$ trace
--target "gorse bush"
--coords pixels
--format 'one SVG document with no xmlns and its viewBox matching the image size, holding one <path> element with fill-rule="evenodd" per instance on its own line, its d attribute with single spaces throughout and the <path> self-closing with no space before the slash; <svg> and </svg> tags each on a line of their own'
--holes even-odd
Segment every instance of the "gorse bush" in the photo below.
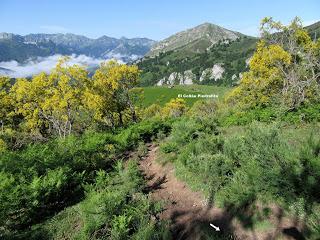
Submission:
<svg viewBox="0 0 320 240">
<path fill-rule="evenodd" d="M 223 204 L 232 204 L 238 206 L 244 205 L 262 197 L 267 198 L 271 196 L 275 202 L 277 196 L 288 197 L 293 186 L 293 177 L 298 171 L 299 163 L 293 154 L 289 154 L 293 151 L 282 139 L 276 128 L 266 128 L 253 125 L 246 133 L 244 137 L 237 137 L 226 140 L 223 151 L 226 156 L 232 159 L 234 163 L 237 167 L 233 174 L 232 180 L 228 185 L 221 189 L 221 196 L 218 192 L 217 196 Z M 238 193 L 237 187 L 243 186 L 242 195 L 247 195 L 247 202 L 244 197 L 239 195 L 240 199 L 237 199 Z"/>
<path fill-rule="evenodd" d="M 138 68 L 134 65 L 119 64 L 115 61 L 103 62 L 91 77 L 85 68 L 75 65 L 68 65 L 68 57 L 63 57 L 57 64 L 50 74 L 42 73 L 34 76 L 29 80 L 22 78 L 17 80 L 12 84 L 9 77 L 4 77 L 0 76 L 0 84 L 1 110 L 0 115 L 1 131 L 11 128 L 18 129 L 22 132 L 32 134 L 36 133 L 40 136 L 48 137 L 53 136 L 65 137 L 74 133 L 81 133 L 93 126 L 100 128 L 113 128 L 119 126 L 123 126 L 138 120 L 134 103 L 139 95 L 137 89 L 133 90 L 134 86 L 137 85 L 140 72 Z"/>
<path fill-rule="evenodd" d="M 320 40 L 313 40 L 308 34 L 307 30 L 303 28 L 301 20 L 296 17 L 287 27 L 275 21 L 271 18 L 263 18 L 261 25 L 262 37 L 257 45 L 257 48 L 249 62 L 249 71 L 244 73 L 239 85 L 230 92 L 226 98 L 226 102 L 230 109 L 230 113 L 226 120 L 226 124 L 246 124 L 254 120 L 270 122 L 273 118 L 285 119 L 290 122 L 305 121 L 319 121 L 319 104 L 320 100 L 319 89 L 319 68 Z M 279 34 L 272 34 L 275 32 L 279 32 Z"/>
<path fill-rule="evenodd" d="M 238 111 L 240 110 L 232 110 L 228 109 L 228 113 L 220 117 L 219 120 L 220 124 L 225 126 L 240 125 L 246 125 L 251 123 L 257 121 L 268 123 L 279 121 L 283 121 L 292 124 L 310 123 L 315 122 L 319 122 L 320 118 L 320 104 L 309 104 L 307 105 L 302 105 L 297 109 L 286 111 L 279 106 L 275 106 L 262 108 L 257 108 L 246 110 Z"/>
</svg>

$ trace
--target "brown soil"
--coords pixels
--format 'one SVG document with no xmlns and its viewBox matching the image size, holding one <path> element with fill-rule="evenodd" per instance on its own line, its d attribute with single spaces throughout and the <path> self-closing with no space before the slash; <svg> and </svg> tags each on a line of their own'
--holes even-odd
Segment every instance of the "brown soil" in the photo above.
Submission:
<svg viewBox="0 0 320 240">
<path fill-rule="evenodd" d="M 154 145 L 148 145 L 148 153 L 140 162 L 140 169 L 144 174 L 148 184 L 146 190 L 151 196 L 153 200 L 164 202 L 164 210 L 158 218 L 170 221 L 170 228 L 174 239 L 193 239 L 191 240 L 203 239 L 203 234 L 206 233 L 206 236 L 211 236 L 215 239 L 233 239 L 231 238 L 226 238 L 231 232 L 235 239 L 269 240 L 274 239 L 293 239 L 298 240 L 304 238 L 300 232 L 298 224 L 283 217 L 282 211 L 275 207 L 271 207 L 272 213 L 270 220 L 275 227 L 264 229 L 257 231 L 249 227 L 250 225 L 250 220 L 240 222 L 230 214 L 228 210 L 217 208 L 208 204 L 202 193 L 193 191 L 183 182 L 175 177 L 173 166 L 171 164 L 161 165 L 156 160 L 158 147 Z M 222 230 L 217 231 L 210 226 L 210 222 Z"/>
</svg>

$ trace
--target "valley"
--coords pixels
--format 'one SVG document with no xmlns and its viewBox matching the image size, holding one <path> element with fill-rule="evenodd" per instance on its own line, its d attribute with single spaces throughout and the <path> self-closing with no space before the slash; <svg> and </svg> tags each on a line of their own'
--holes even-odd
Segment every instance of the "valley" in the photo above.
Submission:
<svg viewBox="0 0 320 240">
<path fill-rule="evenodd" d="M 51 26 L 51 29 L 62 29 L 64 33 L 42 33 L 26 34 L 0 33 L 0 239 L 7 240 L 220 240 L 319 240 L 320 234 L 320 21 L 315 21 L 307 26 L 297 17 L 283 24 L 271 17 L 261 17 L 259 37 L 206 22 L 196 25 L 186 20 L 184 24 L 169 21 L 162 16 L 179 15 L 188 5 L 170 4 L 161 12 L 150 3 L 125 4 L 117 11 L 112 10 L 118 3 L 107 4 L 91 13 L 89 4 L 81 11 L 82 27 L 92 34 L 95 27 L 100 25 L 99 32 L 107 31 L 118 36 L 120 26 L 125 26 L 128 36 L 132 36 L 146 27 L 155 37 L 160 30 L 174 33 L 157 41 L 144 37 L 110 37 L 105 35 L 95 38 L 66 32 L 81 31 L 67 18 L 83 5 L 79 3 L 62 5 L 69 9 L 64 19 L 71 27 Z M 226 14 L 224 18 L 237 19 L 228 11 L 212 11 L 220 6 L 208 4 L 211 15 Z M 159 12 L 162 21 L 151 21 Z M 188 18 L 193 18 L 196 13 L 193 8 Z M 205 9 L 201 7 L 201 15 L 205 16 Z"/>
</svg>

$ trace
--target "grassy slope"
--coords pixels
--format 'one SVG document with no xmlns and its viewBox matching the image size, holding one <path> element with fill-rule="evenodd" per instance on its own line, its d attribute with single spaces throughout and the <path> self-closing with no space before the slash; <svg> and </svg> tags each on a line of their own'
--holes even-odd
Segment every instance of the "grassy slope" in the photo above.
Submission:
<svg viewBox="0 0 320 240">
<path fill-rule="evenodd" d="M 165 86 L 161 87 L 144 87 L 144 98 L 142 102 L 142 106 L 148 106 L 154 103 L 160 104 L 162 106 L 173 98 L 177 98 L 179 94 L 217 94 L 221 99 L 224 95 L 230 88 L 224 87 L 215 86 L 199 85 L 192 85 L 184 86 L 180 85 L 173 88 L 169 88 Z M 192 104 L 202 98 L 184 98 L 189 106 L 194 105 Z"/>
</svg>

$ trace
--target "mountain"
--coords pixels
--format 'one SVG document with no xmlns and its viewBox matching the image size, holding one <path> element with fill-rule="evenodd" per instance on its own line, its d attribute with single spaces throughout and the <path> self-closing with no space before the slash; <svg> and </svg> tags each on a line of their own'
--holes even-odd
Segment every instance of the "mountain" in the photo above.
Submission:
<svg viewBox="0 0 320 240">
<path fill-rule="evenodd" d="M 15 60 L 19 62 L 22 62 L 30 58 L 43 57 L 58 54 L 68 55 L 73 54 L 81 55 L 82 54 L 96 58 L 111 58 L 115 57 L 126 62 L 131 61 L 143 56 L 148 52 L 155 41 L 145 38 L 135 38 L 129 39 L 124 37 L 119 39 L 105 36 L 95 39 L 88 38 L 84 36 L 72 34 L 31 34 L 23 36 L 17 35 L 10 33 L 0 33 L 0 61 L 6 61 Z"/>
<path fill-rule="evenodd" d="M 137 61 L 138 66 L 143 70 L 141 81 L 141 85 L 186 84 L 198 83 L 199 84 L 210 84 L 214 83 L 230 85 L 238 81 L 241 76 L 241 72 L 244 72 L 247 68 L 248 60 L 254 51 L 257 40 L 257 38 L 251 37 L 238 32 L 232 31 L 216 25 L 208 23 L 205 23 L 195 27 L 175 34 L 166 39 L 155 44 L 142 60 Z"/>
<path fill-rule="evenodd" d="M 155 56 L 162 52 L 162 53 L 173 50 L 177 50 L 177 49 L 194 52 L 198 53 L 203 52 L 208 48 L 219 41 L 226 40 L 234 40 L 244 35 L 240 33 L 226 29 L 217 25 L 209 23 L 205 23 L 195 27 L 179 32 L 159 42 L 153 46 L 147 56 Z"/>
<path fill-rule="evenodd" d="M 306 27 L 305 27 L 309 33 L 312 38 L 312 39 L 316 39 L 320 38 L 320 21 L 317 22 Z"/>
<path fill-rule="evenodd" d="M 179 32 L 155 44 L 143 59 L 136 62 L 143 71 L 140 84 L 144 86 L 155 85 L 191 84 L 195 83 L 200 84 L 217 84 L 232 85 L 237 84 L 243 72 L 247 70 L 249 60 L 255 50 L 256 44 L 259 39 L 226 29 L 210 23 L 205 23 L 196 27 Z M 318 22 L 306 27 L 311 37 L 316 39 L 320 37 L 320 22 Z"/>
</svg>

